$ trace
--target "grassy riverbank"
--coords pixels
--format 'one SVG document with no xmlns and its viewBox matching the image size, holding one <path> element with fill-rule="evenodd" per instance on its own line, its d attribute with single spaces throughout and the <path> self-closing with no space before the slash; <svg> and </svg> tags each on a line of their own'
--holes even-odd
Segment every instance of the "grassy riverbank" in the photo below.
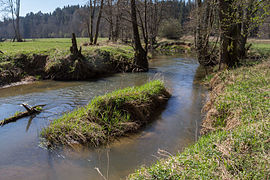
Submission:
<svg viewBox="0 0 270 180">
<path fill-rule="evenodd" d="M 205 109 L 208 113 L 203 123 L 202 133 L 204 134 L 195 144 L 185 149 L 184 152 L 166 159 L 159 161 L 151 167 L 143 167 L 127 178 L 130 179 L 223 179 L 268 179 L 270 176 L 270 60 L 258 65 L 246 67 L 242 67 L 234 70 L 221 72 L 212 78 L 211 82 L 212 90 L 209 102 L 205 105 Z"/>
<path fill-rule="evenodd" d="M 139 87 L 133 87 L 127 88 L 94 98 L 87 106 L 79 108 L 72 112 L 66 114 L 58 119 L 54 120 L 48 127 L 42 131 L 42 135 L 47 141 L 48 146 L 66 145 L 71 146 L 75 144 L 94 146 L 99 146 L 127 133 L 136 132 L 143 126 L 150 122 L 153 118 L 166 103 L 170 95 L 161 81 L 156 80 Z"/>
<path fill-rule="evenodd" d="M 83 58 L 77 59 L 70 54 L 71 39 L 63 38 L 56 38 L 54 39 L 29 39 L 24 42 L 1 42 L 0 45 L 0 57 L 0 86 L 6 85 L 14 82 L 23 81 L 29 81 L 46 79 L 61 80 L 83 80 L 120 72 L 136 72 L 141 70 L 133 64 L 134 55 L 134 50 L 129 44 L 113 43 L 101 38 L 98 45 L 94 46 L 88 46 L 88 39 L 84 38 L 77 38 L 78 46 L 82 46 L 82 52 Z M 156 49 L 158 53 L 170 54 L 185 53 L 184 49 L 189 47 L 182 43 L 176 42 L 164 43 L 163 41 Z"/>
<path fill-rule="evenodd" d="M 0 54 L 0 86 L 20 81 L 27 77 L 32 76 L 30 79 L 44 79 L 67 80 L 83 80 L 112 73 L 131 71 L 135 68 L 132 66 L 134 54 L 132 47 L 126 45 L 109 43 L 102 39 L 99 46 L 84 46 L 83 42 L 87 42 L 87 39 L 82 38 L 78 38 L 78 43 L 82 48 L 83 58 L 78 60 L 73 58 L 70 53 L 69 48 L 71 45 L 71 39 L 44 39 L 28 40 L 22 43 L 14 42 L 6 42 L 0 43 L 0 49 L 4 54 Z"/>
</svg>

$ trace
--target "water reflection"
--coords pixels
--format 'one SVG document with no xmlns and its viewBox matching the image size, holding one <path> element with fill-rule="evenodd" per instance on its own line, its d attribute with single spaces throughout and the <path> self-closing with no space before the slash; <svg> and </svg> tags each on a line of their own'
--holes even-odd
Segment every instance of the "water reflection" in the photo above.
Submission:
<svg viewBox="0 0 270 180">
<path fill-rule="evenodd" d="M 122 178 L 143 164 L 148 165 L 156 161 L 159 156 L 158 149 L 162 149 L 174 154 L 196 140 L 198 136 L 199 126 L 201 118 L 201 110 L 204 88 L 196 81 L 201 76 L 201 72 L 196 61 L 188 58 L 168 58 L 162 57 L 151 62 L 151 68 L 148 73 L 120 74 L 95 81 L 79 82 L 56 82 L 50 81 L 40 82 L 30 85 L 24 85 L 14 88 L 0 89 L 0 119 L 4 119 L 17 111 L 24 110 L 17 105 L 25 102 L 32 105 L 41 104 L 46 104 L 43 112 L 35 116 L 22 119 L 15 123 L 9 124 L 0 129 L 0 179 L 60 179 L 103 179 L 95 168 L 97 168 L 105 177 L 109 176 L 109 179 L 117 179 Z M 140 133 L 127 137 L 121 138 L 108 146 L 96 149 L 88 149 L 80 147 L 75 151 L 68 149 L 64 149 L 60 151 L 51 151 L 39 147 L 39 134 L 42 128 L 47 126 L 50 121 L 59 116 L 64 112 L 70 111 L 79 106 L 86 105 L 93 97 L 121 88 L 129 86 L 140 85 L 154 78 L 157 74 L 165 79 L 167 86 L 171 89 L 173 96 L 169 101 L 166 108 L 156 121 L 145 127 Z"/>
<path fill-rule="evenodd" d="M 35 115 L 31 115 L 28 121 L 26 128 L 26 132 L 28 132 L 28 131 L 33 119 L 37 116 Z"/>
</svg>

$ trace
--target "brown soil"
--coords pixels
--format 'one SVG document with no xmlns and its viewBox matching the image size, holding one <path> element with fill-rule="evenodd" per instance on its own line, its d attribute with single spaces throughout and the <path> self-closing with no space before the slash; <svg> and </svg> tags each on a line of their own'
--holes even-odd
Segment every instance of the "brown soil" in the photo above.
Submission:
<svg viewBox="0 0 270 180">
<path fill-rule="evenodd" d="M 27 56 L 23 54 L 17 56 L 14 60 L 14 67 L 9 67 L 3 68 L 4 70 L 0 71 L 0 87 L 8 85 L 15 85 L 28 83 L 33 80 L 33 77 L 37 76 L 41 79 L 64 80 L 85 80 L 114 73 L 123 72 L 132 72 L 137 71 L 136 66 L 131 63 L 130 64 L 130 60 L 122 60 L 114 59 L 111 57 L 109 52 L 97 51 L 91 56 L 77 58 L 71 55 L 58 60 L 60 62 L 55 62 L 55 60 L 50 58 L 46 55 L 37 55 L 35 54 L 31 57 Z M 54 65 L 49 66 L 50 62 Z M 28 79 L 32 76 L 32 80 Z"/>
</svg>

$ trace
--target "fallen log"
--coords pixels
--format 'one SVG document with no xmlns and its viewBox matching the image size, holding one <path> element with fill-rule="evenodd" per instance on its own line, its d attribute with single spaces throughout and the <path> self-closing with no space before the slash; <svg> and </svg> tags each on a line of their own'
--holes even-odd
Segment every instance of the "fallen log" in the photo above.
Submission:
<svg viewBox="0 0 270 180">
<path fill-rule="evenodd" d="M 9 123 L 17 121 L 19 119 L 35 114 L 40 113 L 42 111 L 42 107 L 46 106 L 44 105 L 39 105 L 31 107 L 30 106 L 26 104 L 22 104 L 22 106 L 28 111 L 17 113 L 13 116 L 9 118 L 5 119 L 1 121 L 0 122 L 0 126 L 3 126 Z"/>
</svg>

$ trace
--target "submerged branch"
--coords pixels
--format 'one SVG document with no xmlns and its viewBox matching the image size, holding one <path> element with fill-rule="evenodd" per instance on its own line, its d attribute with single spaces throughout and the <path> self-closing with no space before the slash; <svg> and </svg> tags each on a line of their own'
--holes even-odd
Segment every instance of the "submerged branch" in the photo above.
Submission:
<svg viewBox="0 0 270 180">
<path fill-rule="evenodd" d="M 11 117 L 3 120 L 1 121 L 0 122 L 0 126 L 3 126 L 9 123 L 17 121 L 19 119 L 35 114 L 40 113 L 42 111 L 42 107 L 46 105 L 40 105 L 34 106 L 29 108 L 27 104 L 22 104 L 22 106 L 28 111 L 17 113 Z"/>
</svg>

